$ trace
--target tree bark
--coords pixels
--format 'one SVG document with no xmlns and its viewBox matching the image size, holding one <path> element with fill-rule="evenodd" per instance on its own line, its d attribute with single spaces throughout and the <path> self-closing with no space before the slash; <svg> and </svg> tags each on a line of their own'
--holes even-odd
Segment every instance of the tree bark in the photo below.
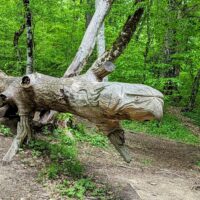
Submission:
<svg viewBox="0 0 200 200">
<path fill-rule="evenodd" d="M 106 49 L 105 34 L 105 26 L 104 21 L 103 23 L 99 30 L 97 37 L 97 43 L 96 41 L 97 47 L 97 51 L 98 57 L 102 56 Z M 96 0 L 95 2 L 95 6 L 96 10 L 99 9 L 100 4 L 99 0 Z M 108 76 L 105 76 L 103 80 L 104 81 L 108 81 Z"/>
<path fill-rule="evenodd" d="M 35 74 L 27 75 L 21 78 L 14 78 L 6 76 L 0 76 L 0 81 L 6 84 L 4 87 L 0 87 L 1 91 L 0 98 L 1 104 L 0 106 L 4 106 L 7 104 L 14 104 L 17 106 L 20 119 L 17 135 L 10 149 L 4 158 L 4 162 L 8 161 L 9 162 L 16 153 L 19 146 L 27 135 L 30 139 L 31 133 L 28 121 L 29 116 L 36 111 L 47 110 L 54 110 L 60 112 L 68 112 L 87 119 L 96 124 L 109 138 L 116 148 L 128 163 L 129 159 L 126 149 L 124 146 L 124 138 L 122 130 L 119 124 L 120 120 L 128 119 L 133 120 L 142 120 L 161 119 L 163 112 L 163 95 L 158 91 L 148 86 L 137 84 L 116 83 L 91 81 L 87 79 L 88 75 L 83 75 L 71 78 L 56 78 L 36 73 Z M 103 79 L 103 74 L 108 75 L 105 73 L 100 73 L 98 71 L 97 75 L 101 74 Z"/>
<path fill-rule="evenodd" d="M 23 0 L 24 4 L 25 12 L 26 23 L 27 35 L 27 61 L 26 74 L 30 74 L 33 73 L 33 40 L 32 23 L 32 14 L 30 8 L 30 1 L 28 0 Z"/>
<path fill-rule="evenodd" d="M 6 154 L 3 159 L 3 163 L 6 164 L 12 160 L 13 156 L 15 156 L 15 155 L 20 147 L 20 146 L 24 140 L 27 135 L 30 140 L 31 136 L 31 130 L 29 122 L 29 116 L 25 115 L 24 116 L 20 116 L 20 122 L 18 122 L 17 131 L 17 135 L 14 140 L 10 148 Z"/>
<path fill-rule="evenodd" d="M 104 31 L 105 33 L 104 29 L 105 31 L 104 21 L 99 29 L 97 37 L 97 49 L 98 57 L 102 56 L 105 51 L 105 38 Z M 98 0 L 95 1 L 95 7 L 97 11 L 99 9 L 101 5 L 99 4 L 102 3 Z"/>
</svg>

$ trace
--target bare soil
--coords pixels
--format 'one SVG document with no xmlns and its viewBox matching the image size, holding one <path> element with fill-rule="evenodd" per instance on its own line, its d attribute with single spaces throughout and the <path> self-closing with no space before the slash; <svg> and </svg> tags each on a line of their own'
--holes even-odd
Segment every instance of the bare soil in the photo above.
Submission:
<svg viewBox="0 0 200 200">
<path fill-rule="evenodd" d="M 133 160 L 130 164 L 125 163 L 115 150 L 114 148 L 103 149 L 97 148 L 85 143 L 79 144 L 79 156 L 81 161 L 86 167 L 86 173 L 98 180 L 112 186 L 120 198 L 118 199 L 126 200 L 130 199 L 134 200 L 200 200 L 200 168 L 196 165 L 197 161 L 200 161 L 200 147 L 179 143 L 172 141 L 158 138 L 144 134 L 137 134 L 126 132 L 127 144 L 130 150 Z M 21 159 L 19 153 L 10 165 L 4 166 L 0 165 L 0 200 L 31 200 L 62 199 L 50 193 L 51 183 L 46 184 L 46 186 L 41 185 L 36 181 L 38 170 L 35 166 L 27 165 L 24 161 L 25 159 L 29 159 L 30 154 L 27 154 L 27 158 Z M 7 138 L 0 136 L 0 160 L 8 149 L 13 138 Z"/>
<path fill-rule="evenodd" d="M 38 184 L 36 180 L 37 174 L 37 169 L 33 167 L 29 167 L 20 160 L 19 153 L 15 158 L 13 162 L 9 165 L 3 166 L 1 162 L 0 167 L 0 200 L 45 200 L 49 199 L 49 195 L 43 187 L 42 185 Z M 12 141 L 12 138 L 8 138 L 1 136 L 0 137 L 0 158 L 1 160 L 10 146 Z"/>
<path fill-rule="evenodd" d="M 126 133 L 128 144 L 133 160 L 130 164 L 125 163 L 113 149 L 108 150 L 104 150 L 84 145 L 80 153 L 81 160 L 85 163 L 89 174 L 95 176 L 99 179 L 104 179 L 105 182 L 108 182 L 114 186 L 126 187 L 126 185 L 130 185 L 134 191 L 138 194 L 139 198 L 135 196 L 135 199 L 150 200 L 200 200 L 200 169 L 195 165 L 200 159 L 200 147 L 179 143 L 172 141 L 166 140 L 143 134 Z M 124 194 L 123 200 L 132 198 L 129 198 Z"/>
</svg>

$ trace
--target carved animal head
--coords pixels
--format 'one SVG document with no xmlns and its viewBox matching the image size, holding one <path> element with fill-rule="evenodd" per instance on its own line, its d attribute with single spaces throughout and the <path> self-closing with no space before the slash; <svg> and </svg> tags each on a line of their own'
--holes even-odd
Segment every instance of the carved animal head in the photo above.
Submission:
<svg viewBox="0 0 200 200">
<path fill-rule="evenodd" d="M 101 97 L 100 104 L 104 109 L 108 116 L 115 117 L 122 120 L 127 119 L 141 121 L 156 119 L 159 120 L 163 117 L 163 107 L 164 103 L 163 98 L 163 94 L 157 90 L 151 87 L 145 85 L 139 84 L 116 83 L 105 83 L 106 85 L 105 89 L 106 90 L 102 91 Z"/>
<path fill-rule="evenodd" d="M 163 109 L 164 103 L 163 99 L 164 97 L 162 93 L 155 89 L 151 87 L 145 85 L 139 84 L 135 84 L 133 85 L 134 89 L 130 90 L 130 91 L 134 92 L 134 93 L 132 97 L 132 104 L 127 111 L 133 119 L 140 121 L 153 120 L 151 119 L 161 120 L 163 116 Z M 127 98 L 130 98 L 131 94 L 127 89 L 127 95 L 126 93 Z"/>
</svg>

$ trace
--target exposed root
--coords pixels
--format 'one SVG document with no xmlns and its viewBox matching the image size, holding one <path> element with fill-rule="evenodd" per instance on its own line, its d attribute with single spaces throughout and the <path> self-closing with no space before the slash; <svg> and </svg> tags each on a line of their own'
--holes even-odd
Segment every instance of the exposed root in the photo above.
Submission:
<svg viewBox="0 0 200 200">
<path fill-rule="evenodd" d="M 111 133 L 110 134 L 108 137 L 109 137 L 109 139 L 116 149 L 127 163 L 130 163 L 132 159 L 129 153 L 129 151 L 127 147 L 125 146 L 125 142 L 124 133 L 123 129 L 119 129 L 115 130 Z"/>
<path fill-rule="evenodd" d="M 29 116 L 25 115 L 26 116 L 20 116 L 20 121 L 18 123 L 17 130 L 17 134 L 10 148 L 6 154 L 3 159 L 3 163 L 4 165 L 7 164 L 12 161 L 12 159 L 16 154 L 20 147 L 20 146 L 23 142 L 26 136 L 28 136 L 28 140 L 32 139 L 31 138 L 31 130 L 29 122 Z"/>
</svg>

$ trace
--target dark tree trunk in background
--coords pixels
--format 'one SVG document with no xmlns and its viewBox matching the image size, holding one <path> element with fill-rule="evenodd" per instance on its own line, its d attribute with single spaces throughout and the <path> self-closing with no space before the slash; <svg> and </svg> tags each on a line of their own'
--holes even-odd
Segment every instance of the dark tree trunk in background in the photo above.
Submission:
<svg viewBox="0 0 200 200">
<path fill-rule="evenodd" d="M 30 1 L 28 0 L 23 0 L 24 4 L 25 12 L 26 25 L 27 33 L 27 61 L 26 74 L 30 74 L 33 73 L 33 40 L 32 23 L 32 14 L 30 8 Z"/>
<path fill-rule="evenodd" d="M 19 46 L 19 40 L 25 29 L 25 24 L 22 24 L 19 30 L 15 32 L 14 37 L 13 44 L 16 51 L 17 59 L 20 64 L 22 60 L 21 50 L 20 52 L 20 50 L 18 44 Z"/>
<path fill-rule="evenodd" d="M 192 89 L 188 104 L 182 111 L 184 112 L 188 112 L 193 110 L 195 106 L 197 94 L 198 94 L 200 83 L 200 69 L 199 69 L 195 77 L 193 82 Z"/>
<path fill-rule="evenodd" d="M 168 27 L 165 35 L 164 44 L 164 55 L 163 60 L 164 58 L 164 63 L 168 65 L 168 67 L 161 72 L 162 76 L 166 78 L 173 78 L 179 76 L 180 72 L 180 65 L 175 62 L 173 57 L 177 52 L 178 54 L 178 44 L 176 36 L 177 32 L 175 24 L 179 17 L 179 9 L 180 3 L 176 0 L 168 0 L 168 13 L 169 11 L 168 18 Z M 174 102 L 178 103 L 179 102 L 181 98 L 177 83 L 170 79 L 168 79 L 165 83 L 164 87 L 163 88 L 163 93 L 167 95 L 175 95 L 174 98 Z"/>
<path fill-rule="evenodd" d="M 85 22 L 86 29 L 88 27 L 90 22 L 92 18 L 92 11 L 94 7 L 93 2 L 94 1 L 88 0 L 87 1 L 88 8 L 85 13 L 86 24 Z"/>
<path fill-rule="evenodd" d="M 146 22 L 147 24 L 146 23 L 147 28 L 146 32 L 147 34 L 147 38 L 144 54 L 144 70 L 143 79 L 143 83 L 144 83 L 146 79 L 146 75 L 147 61 L 148 56 L 151 43 L 152 38 L 151 37 L 151 32 L 150 28 L 151 30 L 150 23 L 150 16 L 151 12 L 152 0 L 149 0 L 149 2 L 147 10 Z"/>
<path fill-rule="evenodd" d="M 175 77 L 179 76 L 180 70 L 180 66 L 174 63 L 173 62 L 173 54 L 174 56 L 177 52 L 177 46 L 176 33 L 176 29 L 173 23 L 173 26 L 168 28 L 165 36 L 165 40 L 164 55 L 164 59 L 166 64 L 171 65 L 168 70 L 164 72 L 164 77 Z M 176 21 L 177 21 L 178 17 L 179 17 L 178 13 L 178 9 L 179 3 L 177 0 L 168 0 L 168 10 L 170 14 L 169 17 L 169 23 Z"/>
</svg>

